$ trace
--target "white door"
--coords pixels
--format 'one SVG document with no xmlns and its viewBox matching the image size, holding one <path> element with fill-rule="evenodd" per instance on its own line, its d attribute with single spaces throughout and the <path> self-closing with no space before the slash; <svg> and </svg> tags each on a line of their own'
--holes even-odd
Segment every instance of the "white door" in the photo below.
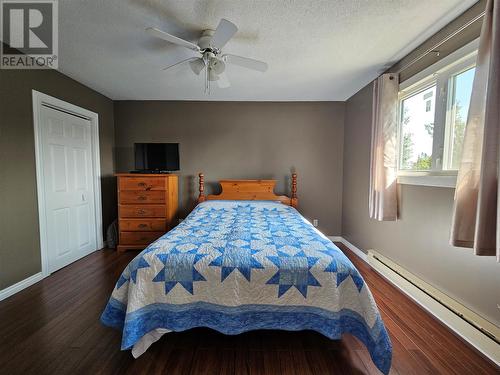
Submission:
<svg viewBox="0 0 500 375">
<path fill-rule="evenodd" d="M 96 237 L 95 208 L 94 179 L 92 165 L 92 149 L 91 126 L 90 121 L 43 105 L 41 111 L 41 132 L 42 172 L 44 176 L 45 213 L 48 262 L 49 272 L 53 272 L 71 263 L 97 249 Z"/>
</svg>

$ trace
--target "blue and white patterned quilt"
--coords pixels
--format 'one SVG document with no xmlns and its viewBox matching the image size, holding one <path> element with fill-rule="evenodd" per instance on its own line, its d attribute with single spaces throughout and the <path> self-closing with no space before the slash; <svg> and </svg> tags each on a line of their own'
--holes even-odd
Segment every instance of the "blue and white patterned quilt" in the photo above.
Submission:
<svg viewBox="0 0 500 375">
<path fill-rule="evenodd" d="M 132 353 L 136 357 L 166 332 L 181 331 L 196 327 L 208 327 L 226 334 L 234 334 L 257 329 L 314 330 L 332 339 L 340 339 L 343 333 L 349 333 L 360 339 L 368 349 L 376 366 L 385 374 L 389 372 L 392 353 L 390 340 L 370 291 L 358 271 L 342 252 L 298 213 L 295 209 L 277 202 L 247 201 L 209 201 L 198 205 L 184 221 L 140 253 L 124 270 L 101 317 L 103 324 L 123 330 L 122 350 L 133 348 Z"/>
</svg>

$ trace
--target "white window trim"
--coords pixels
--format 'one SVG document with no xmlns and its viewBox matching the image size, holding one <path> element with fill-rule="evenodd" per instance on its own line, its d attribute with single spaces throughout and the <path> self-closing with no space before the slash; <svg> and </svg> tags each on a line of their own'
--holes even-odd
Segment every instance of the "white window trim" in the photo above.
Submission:
<svg viewBox="0 0 500 375">
<path fill-rule="evenodd" d="M 424 172 L 415 172 L 410 175 L 403 175 L 399 174 L 397 178 L 398 184 L 409 185 L 427 186 L 431 187 L 456 188 L 457 175 L 455 171 L 452 175 L 434 175 Z"/>
<path fill-rule="evenodd" d="M 448 100 L 447 84 L 437 81 L 436 77 L 438 72 L 443 72 L 451 69 L 456 70 L 460 70 L 470 65 L 471 60 L 475 58 L 479 44 L 479 39 L 476 39 L 458 50 L 454 52 L 405 81 L 400 84 L 400 104 L 402 99 L 409 96 L 417 91 L 430 86 L 434 83 L 438 83 L 438 86 L 445 88 L 446 92 L 440 93 L 436 93 L 435 123 L 445 123 L 445 119 L 448 114 L 441 109 L 445 106 L 439 106 L 437 101 L 441 99 L 442 95 Z M 454 170 L 414 171 L 398 169 L 397 183 L 402 184 L 436 187 L 455 188 L 458 171 Z M 434 145 L 449 142 L 449 135 L 447 129 L 441 129 L 444 138 L 443 142 L 434 142 Z M 439 162 L 441 167 L 447 160 L 448 155 L 443 151 L 443 156 Z M 400 131 L 401 127 L 398 122 L 398 145 L 400 145 Z M 399 116 L 400 111 L 398 108 L 398 121 L 400 121 Z M 433 154 L 435 150 L 433 146 Z"/>
</svg>

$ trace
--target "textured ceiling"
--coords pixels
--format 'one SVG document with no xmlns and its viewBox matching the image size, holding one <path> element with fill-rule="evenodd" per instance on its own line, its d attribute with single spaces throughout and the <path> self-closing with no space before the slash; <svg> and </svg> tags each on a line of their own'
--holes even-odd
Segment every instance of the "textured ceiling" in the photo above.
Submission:
<svg viewBox="0 0 500 375">
<path fill-rule="evenodd" d="M 327 1 L 305 0 L 176 0 L 61 0 L 59 4 L 59 67 L 63 73 L 114 99 L 147 100 L 230 100 L 235 101 L 346 100 L 377 75 L 473 4 L 475 0 L 334 0 Z M 153 26 L 196 43 L 202 29 L 215 28 L 222 17 L 234 22 L 239 28 L 239 33 L 224 47 L 224 51 L 267 61 L 270 67 L 266 73 L 253 72 L 237 66 L 228 66 L 226 73 L 232 84 L 232 88 L 220 89 L 214 86 L 210 96 L 204 95 L 202 76 L 195 76 L 186 64 L 162 72 L 163 67 L 193 55 L 192 51 L 153 38 L 144 31 L 145 27 Z"/>
</svg>

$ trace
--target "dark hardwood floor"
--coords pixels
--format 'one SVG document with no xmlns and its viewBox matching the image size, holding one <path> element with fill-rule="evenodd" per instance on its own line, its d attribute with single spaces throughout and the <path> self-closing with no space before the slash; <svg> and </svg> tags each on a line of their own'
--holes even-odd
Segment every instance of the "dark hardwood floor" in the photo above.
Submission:
<svg viewBox="0 0 500 375">
<path fill-rule="evenodd" d="M 365 349 L 354 337 L 346 336 L 340 341 L 331 341 L 314 332 L 257 331 L 235 336 L 225 336 L 209 329 L 196 329 L 180 333 L 167 334 L 135 361 L 129 352 L 120 352 L 120 333 L 100 324 L 99 317 L 119 274 L 136 253 L 118 254 L 110 249 L 93 254 L 59 271 L 37 284 L 0 303 L 0 374 L 151 374 L 162 373 L 171 375 L 179 374 L 379 374 Z M 392 374 L 499 374 L 500 370 L 459 339 L 343 247 L 343 249 L 361 272 L 374 294 L 394 347 Z"/>
</svg>

